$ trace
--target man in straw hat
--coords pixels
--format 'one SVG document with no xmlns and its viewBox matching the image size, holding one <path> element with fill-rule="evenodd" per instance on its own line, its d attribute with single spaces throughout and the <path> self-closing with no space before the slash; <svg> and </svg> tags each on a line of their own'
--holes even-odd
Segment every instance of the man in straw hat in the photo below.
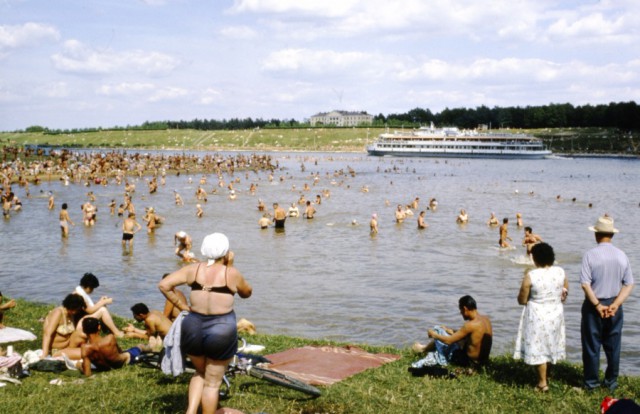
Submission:
<svg viewBox="0 0 640 414">
<path fill-rule="evenodd" d="M 628 258 L 624 252 L 611 244 L 611 239 L 618 231 L 614 226 L 614 219 L 606 215 L 599 218 L 596 224 L 588 229 L 594 232 L 597 246 L 587 251 L 583 256 L 580 281 L 585 294 L 585 300 L 582 306 L 581 334 L 584 375 L 584 386 L 586 390 L 592 390 L 600 386 L 599 373 L 600 347 L 604 349 L 607 361 L 607 367 L 602 385 L 612 390 L 617 389 L 623 320 L 623 310 L 622 305 L 631 292 L 634 282 Z"/>
</svg>

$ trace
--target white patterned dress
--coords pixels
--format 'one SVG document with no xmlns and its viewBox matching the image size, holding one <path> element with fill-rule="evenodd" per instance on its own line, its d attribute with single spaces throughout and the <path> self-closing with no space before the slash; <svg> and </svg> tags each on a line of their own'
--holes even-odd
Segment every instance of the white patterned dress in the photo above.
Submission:
<svg viewBox="0 0 640 414">
<path fill-rule="evenodd" d="M 529 300 L 522 313 L 515 345 L 514 359 L 523 359 L 527 365 L 538 365 L 549 362 L 555 363 L 566 358 L 566 349 L 565 324 L 563 310 L 563 305 L 561 299 L 564 286 L 565 274 L 564 270 L 557 266 L 544 268 L 537 268 L 529 272 L 531 287 Z"/>
</svg>

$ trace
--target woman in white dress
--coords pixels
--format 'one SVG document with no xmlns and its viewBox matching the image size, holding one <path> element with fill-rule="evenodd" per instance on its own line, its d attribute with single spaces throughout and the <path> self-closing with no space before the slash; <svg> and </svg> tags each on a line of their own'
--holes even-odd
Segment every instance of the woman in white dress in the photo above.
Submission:
<svg viewBox="0 0 640 414">
<path fill-rule="evenodd" d="M 538 383 L 535 390 L 542 392 L 548 391 L 547 372 L 549 363 L 554 364 L 558 361 L 566 358 L 565 346 L 566 342 L 563 309 L 563 304 L 568 292 L 568 281 L 563 269 L 557 266 L 553 266 L 555 259 L 554 251 L 551 246 L 545 243 L 537 243 L 531 251 L 536 268 L 527 272 L 524 276 L 518 296 L 518 303 L 525 306 L 521 317 L 515 346 L 514 359 L 523 359 L 526 364 L 536 366 L 538 374 Z"/>
</svg>

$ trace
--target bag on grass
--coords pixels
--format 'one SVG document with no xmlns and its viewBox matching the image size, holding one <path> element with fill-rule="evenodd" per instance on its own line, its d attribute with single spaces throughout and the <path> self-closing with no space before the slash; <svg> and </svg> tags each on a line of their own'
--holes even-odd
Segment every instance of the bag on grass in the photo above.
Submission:
<svg viewBox="0 0 640 414">
<path fill-rule="evenodd" d="M 64 371 L 68 369 L 67 368 L 64 361 L 47 359 L 42 360 L 38 361 L 29 365 L 30 369 L 39 371 L 59 373 Z"/>
</svg>

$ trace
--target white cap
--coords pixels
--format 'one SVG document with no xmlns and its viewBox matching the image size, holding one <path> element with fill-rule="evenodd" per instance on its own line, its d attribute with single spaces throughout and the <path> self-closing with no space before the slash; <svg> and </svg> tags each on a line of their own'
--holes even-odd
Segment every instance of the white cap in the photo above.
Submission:
<svg viewBox="0 0 640 414">
<path fill-rule="evenodd" d="M 228 253 L 229 249 L 229 242 L 228 237 L 221 233 L 212 233 L 204 238 L 202 245 L 201 250 L 202 255 L 210 259 L 214 260 L 223 257 Z"/>
</svg>

